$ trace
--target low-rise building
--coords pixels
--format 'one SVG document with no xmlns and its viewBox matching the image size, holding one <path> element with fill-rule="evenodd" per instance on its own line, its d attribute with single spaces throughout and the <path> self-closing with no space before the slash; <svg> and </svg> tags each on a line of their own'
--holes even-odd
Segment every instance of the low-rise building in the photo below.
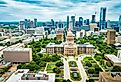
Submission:
<svg viewBox="0 0 121 82">
<path fill-rule="evenodd" d="M 30 48 L 8 48 L 4 50 L 3 53 L 4 60 L 8 62 L 17 63 L 28 62 L 32 61 L 32 49 Z"/>
<path fill-rule="evenodd" d="M 113 65 L 121 66 L 121 59 L 117 57 L 114 55 L 105 55 L 105 58 L 111 61 Z"/>
<path fill-rule="evenodd" d="M 78 44 L 77 47 L 78 48 L 77 51 L 78 49 L 77 53 L 80 54 L 93 54 L 94 52 L 94 46 L 88 43 L 84 43 L 86 44 Z"/>
<path fill-rule="evenodd" d="M 100 72 L 99 77 L 99 81 L 97 82 L 121 82 L 121 72 Z"/>
<path fill-rule="evenodd" d="M 57 54 L 61 54 L 66 55 L 68 53 L 69 54 L 69 50 L 72 50 L 70 52 L 73 52 L 71 53 L 70 54 L 74 53 L 73 54 L 75 53 L 75 55 L 86 54 L 91 54 L 89 55 L 94 54 L 94 46 L 88 43 L 83 44 L 79 44 L 71 45 L 70 46 L 65 44 L 65 43 L 58 44 L 52 43 L 51 43 L 47 45 L 46 48 L 46 52 L 50 54 L 55 54 L 53 53 Z M 70 55 L 68 55 L 68 56 L 69 56 Z"/>
<path fill-rule="evenodd" d="M 29 73 L 29 69 L 19 69 L 11 75 L 7 80 L 6 82 L 55 82 L 55 73 L 39 72 L 37 73 Z"/>
<path fill-rule="evenodd" d="M 117 57 L 121 59 L 121 50 L 118 50 Z"/>
<path fill-rule="evenodd" d="M 121 43 L 121 36 L 117 36 L 117 38 L 116 42 Z"/>
<path fill-rule="evenodd" d="M 47 45 L 46 48 L 46 52 L 50 54 L 54 54 L 55 53 L 59 54 L 63 54 L 64 50 L 64 46 L 61 44 L 59 44 L 51 43 Z"/>
</svg>

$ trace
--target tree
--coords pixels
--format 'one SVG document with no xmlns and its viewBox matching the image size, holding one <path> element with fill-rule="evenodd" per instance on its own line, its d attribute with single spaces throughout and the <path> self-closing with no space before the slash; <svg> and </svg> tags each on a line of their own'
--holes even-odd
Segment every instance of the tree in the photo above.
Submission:
<svg viewBox="0 0 121 82">
<path fill-rule="evenodd" d="M 58 67 L 54 68 L 53 67 L 53 72 L 59 74 L 61 72 L 60 68 L 56 68 Z"/>
<path fill-rule="evenodd" d="M 73 81 L 70 81 L 68 78 L 67 82 L 71 82 Z"/>
<path fill-rule="evenodd" d="M 62 61 L 60 61 L 55 64 L 58 68 L 59 67 L 64 65 Z"/>
<path fill-rule="evenodd" d="M 105 61 L 104 60 L 100 60 L 100 64 L 103 65 L 104 65 Z"/>
<path fill-rule="evenodd" d="M 103 70 L 97 65 L 95 67 L 95 73 L 97 74 L 101 71 Z"/>
<path fill-rule="evenodd" d="M 55 82 L 62 82 L 62 79 L 55 79 Z"/>
<path fill-rule="evenodd" d="M 89 79 L 89 82 L 95 82 L 94 79 Z"/>
<path fill-rule="evenodd" d="M 86 66 L 91 67 L 93 65 L 89 62 L 90 61 L 86 62 Z"/>
<path fill-rule="evenodd" d="M 114 66 L 112 70 L 110 71 L 115 72 L 121 72 L 121 67 L 119 66 Z"/>
<path fill-rule="evenodd" d="M 26 67 L 28 70 L 29 68 L 31 72 L 32 71 L 40 69 L 39 65 L 38 65 L 33 61 L 29 63 Z"/>
<path fill-rule="evenodd" d="M 39 66 L 41 67 L 45 67 L 46 66 L 46 62 L 42 61 L 40 61 Z"/>
<path fill-rule="evenodd" d="M 96 56 L 96 60 L 99 61 L 103 58 L 100 56 Z"/>
<path fill-rule="evenodd" d="M 61 81 L 64 82 L 68 82 L 65 80 Z"/>
<path fill-rule="evenodd" d="M 109 68 L 110 67 L 112 66 L 112 63 L 109 61 L 107 61 L 106 64 Z"/>
<path fill-rule="evenodd" d="M 60 60 L 61 57 L 56 54 L 55 54 L 50 57 L 50 58 L 52 62 L 56 62 L 56 61 Z"/>
<path fill-rule="evenodd" d="M 90 74 L 94 74 L 95 70 L 95 68 L 91 67 L 88 69 L 88 73 Z"/>
</svg>

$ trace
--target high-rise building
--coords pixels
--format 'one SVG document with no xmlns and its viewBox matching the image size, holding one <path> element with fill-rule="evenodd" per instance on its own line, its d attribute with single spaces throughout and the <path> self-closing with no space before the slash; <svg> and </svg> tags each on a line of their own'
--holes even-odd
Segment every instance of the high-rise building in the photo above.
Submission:
<svg viewBox="0 0 121 82">
<path fill-rule="evenodd" d="M 51 21 L 52 26 L 54 26 L 54 20 L 52 18 Z"/>
<path fill-rule="evenodd" d="M 87 20 L 84 20 L 84 24 L 87 25 L 89 25 L 89 19 L 85 19 Z"/>
<path fill-rule="evenodd" d="M 25 21 L 25 28 L 28 28 L 28 20 L 27 19 L 23 20 Z"/>
<path fill-rule="evenodd" d="M 79 17 L 79 26 L 80 28 L 83 24 L 83 18 L 81 17 Z"/>
<path fill-rule="evenodd" d="M 105 29 L 106 27 L 106 8 L 105 7 L 101 7 L 100 14 L 100 29 Z"/>
<path fill-rule="evenodd" d="M 24 30 L 25 26 L 24 21 L 20 21 L 19 24 L 19 30 Z"/>
<path fill-rule="evenodd" d="M 30 26 L 28 27 L 33 28 L 34 26 L 34 22 L 32 21 L 30 21 Z"/>
<path fill-rule="evenodd" d="M 114 44 L 115 43 L 116 31 L 112 29 L 111 29 L 107 31 L 107 44 Z"/>
<path fill-rule="evenodd" d="M 119 31 L 121 31 L 121 14 L 119 17 L 119 24 L 118 22 Z"/>
<path fill-rule="evenodd" d="M 63 28 L 63 23 L 60 21 L 58 24 L 59 29 L 60 28 Z"/>
<path fill-rule="evenodd" d="M 95 23 L 96 21 L 96 15 L 92 15 L 92 18 L 91 23 Z"/>
<path fill-rule="evenodd" d="M 36 29 L 37 25 L 37 19 L 35 17 L 34 22 L 34 26 Z"/>
<path fill-rule="evenodd" d="M 109 19 L 107 22 L 107 28 L 111 28 L 111 21 Z"/>
<path fill-rule="evenodd" d="M 67 30 L 69 27 L 69 16 L 67 16 Z"/>
<path fill-rule="evenodd" d="M 72 26 L 73 31 L 74 30 L 75 24 L 75 16 L 71 16 Z"/>
</svg>

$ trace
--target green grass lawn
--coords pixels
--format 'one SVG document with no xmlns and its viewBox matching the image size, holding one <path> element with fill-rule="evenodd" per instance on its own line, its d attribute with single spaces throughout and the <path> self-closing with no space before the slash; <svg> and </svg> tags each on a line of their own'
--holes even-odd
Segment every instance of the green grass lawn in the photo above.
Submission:
<svg viewBox="0 0 121 82">
<path fill-rule="evenodd" d="M 53 73 L 53 68 L 55 68 L 55 66 L 56 68 L 55 63 L 51 62 L 49 62 L 46 70 L 48 73 Z"/>
<path fill-rule="evenodd" d="M 45 67 L 41 67 L 40 70 L 40 71 L 44 71 Z"/>
</svg>

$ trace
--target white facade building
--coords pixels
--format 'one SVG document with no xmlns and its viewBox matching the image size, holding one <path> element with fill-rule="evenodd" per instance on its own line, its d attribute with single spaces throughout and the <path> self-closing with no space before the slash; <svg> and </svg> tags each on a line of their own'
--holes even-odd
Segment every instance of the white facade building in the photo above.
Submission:
<svg viewBox="0 0 121 82">
<path fill-rule="evenodd" d="M 37 73 L 28 73 L 29 71 L 29 69 L 19 69 L 11 75 L 6 82 L 55 82 L 55 73 L 39 72 Z"/>
</svg>

